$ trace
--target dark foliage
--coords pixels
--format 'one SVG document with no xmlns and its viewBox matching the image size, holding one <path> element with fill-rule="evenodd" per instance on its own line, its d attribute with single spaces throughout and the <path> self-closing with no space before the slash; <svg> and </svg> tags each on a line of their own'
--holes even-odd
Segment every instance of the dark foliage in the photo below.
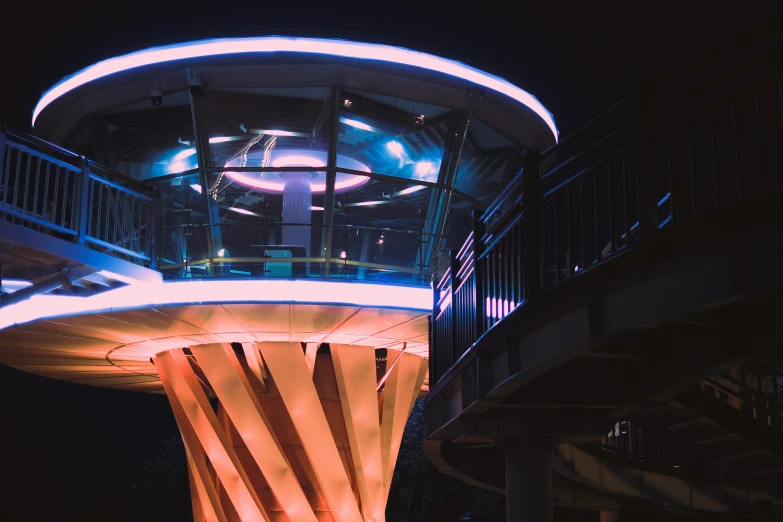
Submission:
<svg viewBox="0 0 783 522">
<path fill-rule="evenodd" d="M 422 449 L 424 434 L 423 401 L 417 400 L 406 426 L 394 475 L 387 510 L 387 522 L 451 521 L 464 520 L 487 522 L 504 521 L 504 500 L 502 496 L 469 486 L 440 473 L 425 458 Z M 192 514 L 184 446 L 179 436 L 163 439 L 155 455 L 142 463 L 142 479 L 131 488 L 129 506 L 122 522 L 191 522 Z"/>
<path fill-rule="evenodd" d="M 505 501 L 503 496 L 470 486 L 441 473 L 425 459 L 422 449 L 425 433 L 423 409 L 423 400 L 417 400 L 406 425 L 387 506 L 387 522 L 457 521 L 462 520 L 492 522 L 505 520 Z"/>
<path fill-rule="evenodd" d="M 192 522 L 193 518 L 187 468 L 187 461 L 183 441 L 178 435 L 163 440 L 161 445 L 155 455 L 142 463 L 142 478 L 138 484 L 131 487 L 128 511 L 121 521 L 126 522 Z"/>
</svg>

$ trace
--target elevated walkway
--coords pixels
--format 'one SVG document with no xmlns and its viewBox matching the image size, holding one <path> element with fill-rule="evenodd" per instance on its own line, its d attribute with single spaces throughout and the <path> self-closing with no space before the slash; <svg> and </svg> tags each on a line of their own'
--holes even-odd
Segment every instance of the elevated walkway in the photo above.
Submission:
<svg viewBox="0 0 783 522">
<path fill-rule="evenodd" d="M 158 282 L 162 280 L 160 273 L 156 271 L 156 196 L 151 190 L 126 177 L 108 171 L 85 158 L 31 136 L 22 136 L 0 130 L 0 259 L 3 283 L 2 305 L 7 305 L 37 294 L 45 293 L 67 295 L 88 296 L 135 282 Z"/>
<path fill-rule="evenodd" d="M 720 374 L 761 359 L 775 359 L 782 339 L 779 305 L 783 281 L 778 266 L 783 250 L 783 208 L 778 200 L 783 180 L 783 85 L 778 73 L 767 71 L 762 75 L 716 81 L 669 94 L 646 85 L 573 136 L 542 155 L 531 153 L 517 178 L 475 222 L 474 230 L 461 249 L 452 253 L 449 268 L 436 285 L 430 343 L 431 387 L 425 406 L 428 457 L 444 472 L 488 488 L 516 492 L 507 496 L 509 517 L 550 519 L 542 498 L 557 497 L 558 482 L 567 474 L 561 457 L 605 435 L 620 420 L 629 418 L 733 475 L 735 486 L 774 498 L 781 493 L 760 475 L 778 476 L 776 429 L 743 429 L 717 416 L 742 416 L 740 409 L 725 413 L 701 391 L 719 389 Z M 753 502 L 749 493 L 741 504 L 697 505 L 691 492 L 682 507 L 693 510 L 744 510 Z M 780 418 L 779 395 L 764 403 L 764 418 Z M 727 434 L 732 448 L 719 453 L 708 441 Z M 593 489 L 622 496 L 629 492 L 597 481 Z M 636 494 L 663 508 L 672 501 L 647 495 L 636 485 Z M 678 432 L 677 421 L 701 430 L 690 439 Z M 549 487 L 545 479 L 554 465 L 560 478 Z M 599 502 L 586 500 L 582 507 L 604 509 Z M 745 401 L 761 412 L 757 397 Z"/>
</svg>

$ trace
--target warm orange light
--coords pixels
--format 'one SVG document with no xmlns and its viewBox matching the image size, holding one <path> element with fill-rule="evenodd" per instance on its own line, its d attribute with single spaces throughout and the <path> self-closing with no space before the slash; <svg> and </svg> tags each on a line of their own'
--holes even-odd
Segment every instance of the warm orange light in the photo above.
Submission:
<svg viewBox="0 0 783 522">
<path fill-rule="evenodd" d="M 386 502 L 404 426 L 427 371 L 424 358 L 390 349 L 388 359 L 396 362 L 389 369 L 381 396 L 377 393 L 375 348 L 363 346 L 331 344 L 331 354 L 317 354 L 317 346 L 290 342 L 244 343 L 237 353 L 229 343 L 192 346 L 190 358 L 180 348 L 159 353 L 154 359 L 185 442 L 196 522 L 227 522 L 231 520 L 313 522 L 329 519 L 342 522 L 384 522 Z M 209 403 L 208 394 L 219 400 L 217 414 Z"/>
</svg>

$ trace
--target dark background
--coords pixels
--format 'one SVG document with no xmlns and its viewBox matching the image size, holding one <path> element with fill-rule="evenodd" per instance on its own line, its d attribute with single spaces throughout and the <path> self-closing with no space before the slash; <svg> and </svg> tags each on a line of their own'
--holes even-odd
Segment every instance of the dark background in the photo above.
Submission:
<svg viewBox="0 0 783 522">
<path fill-rule="evenodd" d="M 0 121 L 18 131 L 28 131 L 32 110 L 41 93 L 65 76 L 105 58 L 157 45 L 221 36 L 287 35 L 344 38 L 403 46 L 455 59 L 507 78 L 536 96 L 553 114 L 564 137 L 629 92 L 633 81 L 640 73 L 664 75 L 675 83 L 679 72 L 705 57 L 751 43 L 776 46 L 783 17 L 771 12 L 748 13 L 740 2 L 732 4 L 732 13 L 714 13 L 714 3 L 665 3 L 527 2 L 509 2 L 506 8 L 495 2 L 427 4 L 323 2 L 316 7 L 300 2 L 191 2 L 178 6 L 121 2 L 44 4 L 27 0 L 11 0 L 0 10 Z M 0 520 L 24 521 L 93 520 L 122 520 L 137 500 L 136 492 L 150 482 L 149 463 L 170 451 L 177 432 L 165 396 L 107 390 L 60 382 L 29 375 L 0 365 Z"/>
</svg>

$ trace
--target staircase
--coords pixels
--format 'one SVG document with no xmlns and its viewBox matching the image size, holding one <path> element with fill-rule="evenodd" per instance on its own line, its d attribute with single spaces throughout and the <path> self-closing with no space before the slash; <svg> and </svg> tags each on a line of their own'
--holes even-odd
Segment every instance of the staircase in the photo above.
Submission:
<svg viewBox="0 0 783 522">
<path fill-rule="evenodd" d="M 717 465 L 758 488 L 783 498 L 783 423 L 781 419 L 781 406 L 783 370 L 761 359 L 756 359 L 742 366 L 734 367 L 723 373 L 706 379 L 697 385 L 681 392 L 669 401 L 634 415 L 634 422 L 678 443 L 692 452 Z"/>
</svg>

